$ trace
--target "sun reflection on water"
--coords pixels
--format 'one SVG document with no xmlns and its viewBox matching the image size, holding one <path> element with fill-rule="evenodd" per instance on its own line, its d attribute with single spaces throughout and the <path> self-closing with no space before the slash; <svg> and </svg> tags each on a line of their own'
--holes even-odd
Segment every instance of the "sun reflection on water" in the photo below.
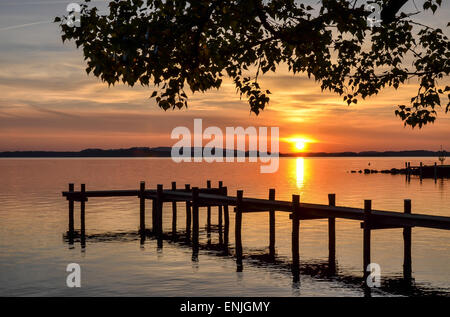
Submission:
<svg viewBox="0 0 450 317">
<path fill-rule="evenodd" d="M 299 189 L 303 187 L 304 183 L 304 158 L 300 157 L 296 158 L 296 184 Z"/>
</svg>

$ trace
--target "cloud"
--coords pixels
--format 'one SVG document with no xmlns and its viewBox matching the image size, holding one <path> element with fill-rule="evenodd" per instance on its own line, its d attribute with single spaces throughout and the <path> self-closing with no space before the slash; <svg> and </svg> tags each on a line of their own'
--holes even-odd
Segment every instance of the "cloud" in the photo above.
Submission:
<svg viewBox="0 0 450 317">
<path fill-rule="evenodd" d="M 40 21 L 29 23 L 16 25 L 4 27 L 0 27 L 0 32 L 5 31 L 17 29 L 34 26 L 36 25 L 43 24 L 48 24 L 52 22 L 50 21 L 46 20 L 48 21 Z"/>
</svg>

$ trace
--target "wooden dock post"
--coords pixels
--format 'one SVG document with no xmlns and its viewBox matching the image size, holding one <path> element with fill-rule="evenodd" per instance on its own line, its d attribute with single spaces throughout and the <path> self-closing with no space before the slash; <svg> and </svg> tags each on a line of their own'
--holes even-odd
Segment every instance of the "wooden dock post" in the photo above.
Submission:
<svg viewBox="0 0 450 317">
<path fill-rule="evenodd" d="M 367 286 L 367 277 L 369 276 L 369 272 L 367 270 L 368 266 L 371 262 L 371 235 L 370 220 L 372 207 L 371 206 L 371 200 L 364 200 L 364 217 L 363 240 L 363 269 L 364 285 Z"/>
<path fill-rule="evenodd" d="M 80 190 L 81 194 L 80 201 L 80 237 L 81 247 L 84 248 L 85 246 L 85 203 L 87 200 L 86 196 L 85 198 L 86 187 L 85 189 L 85 184 L 81 184 L 81 188 Z"/>
<path fill-rule="evenodd" d="M 328 218 L 328 222 L 329 250 L 329 270 L 332 275 L 334 275 L 336 271 L 336 242 L 335 221 L 336 223 L 335 217 L 332 217 Z M 336 195 L 334 194 L 328 194 L 329 207 L 330 206 L 335 207 L 336 205 Z"/>
<path fill-rule="evenodd" d="M 235 246 L 236 256 L 237 270 L 238 272 L 242 272 L 243 268 L 242 257 L 243 257 L 242 252 L 242 207 L 243 191 L 238 189 L 237 194 L 237 198 L 235 212 Z"/>
<path fill-rule="evenodd" d="M 209 206 L 207 206 L 207 233 L 210 234 L 211 230 L 211 207 Z M 207 188 L 210 189 L 211 187 L 211 180 L 207 180 Z"/>
<path fill-rule="evenodd" d="M 222 209 L 222 205 L 219 205 L 218 208 L 218 226 L 219 240 L 219 244 L 222 245 L 223 243 L 223 220 Z M 221 194 L 222 194 L 223 188 L 223 182 L 221 181 L 219 181 L 218 185 L 221 190 Z"/>
<path fill-rule="evenodd" d="M 412 239 L 411 234 L 412 232 L 411 227 L 404 227 L 403 229 L 404 247 L 404 258 L 403 271 L 404 279 L 409 281 L 412 277 L 412 268 L 411 261 L 412 263 L 411 255 L 411 251 Z M 409 199 L 405 199 L 404 202 L 404 213 L 407 214 L 411 214 L 411 200 Z"/>
<path fill-rule="evenodd" d="M 152 233 L 155 234 L 157 233 L 157 202 L 155 198 L 152 198 Z"/>
<path fill-rule="evenodd" d="M 299 282 L 300 278 L 300 268 L 299 247 L 299 230 L 300 220 L 299 222 L 300 217 L 299 213 L 300 195 L 292 195 L 292 212 L 291 216 L 292 220 L 292 266 L 293 282 L 295 283 Z"/>
<path fill-rule="evenodd" d="M 158 237 L 162 237 L 163 231 L 163 187 L 162 183 L 157 185 L 156 202 L 156 210 L 157 218 L 156 216 L 157 222 L 157 233 Z"/>
<path fill-rule="evenodd" d="M 177 231 L 177 203 L 178 202 L 174 201 L 172 203 L 172 236 L 175 240 L 176 237 Z M 176 189 L 176 182 L 172 182 L 172 188 L 171 186 L 172 191 L 175 191 Z"/>
<path fill-rule="evenodd" d="M 75 231 L 74 226 L 73 213 L 74 203 L 73 199 L 69 198 L 69 232 L 68 230 L 69 238 L 69 243 L 73 244 L 73 240 L 74 232 Z M 69 192 L 73 192 L 75 187 L 73 183 L 70 183 L 69 186 Z"/>
<path fill-rule="evenodd" d="M 437 164 L 435 161 L 434 166 L 434 177 L 435 183 L 437 180 L 438 175 L 437 170 Z"/>
<path fill-rule="evenodd" d="M 143 234 L 145 233 L 145 183 L 146 182 L 142 181 L 140 183 L 140 191 L 139 195 L 140 201 L 140 233 Z"/>
<path fill-rule="evenodd" d="M 189 201 L 186 201 L 186 229 L 185 227 L 186 233 L 186 240 L 189 242 L 191 238 L 191 205 Z M 189 192 L 191 190 L 190 188 L 190 184 L 185 184 L 185 190 Z"/>
<path fill-rule="evenodd" d="M 223 207 L 224 215 L 224 241 L 225 251 L 229 250 L 228 249 L 229 239 L 229 230 L 230 226 L 229 217 L 229 209 L 228 205 L 225 204 Z M 223 190 L 223 195 L 227 197 L 228 193 L 227 187 L 224 187 Z"/>
<path fill-rule="evenodd" d="M 405 181 L 408 181 L 408 162 L 405 161 Z"/>
<path fill-rule="evenodd" d="M 407 177 L 407 181 L 410 182 L 411 178 L 411 171 L 412 173 L 411 169 L 411 166 L 410 162 L 408 162 Z"/>
<path fill-rule="evenodd" d="M 273 258 L 275 257 L 275 238 L 276 234 L 275 229 L 275 210 L 269 210 L 269 256 Z M 275 190 L 276 189 L 273 188 L 269 189 L 269 200 L 275 200 Z"/>
<path fill-rule="evenodd" d="M 193 187 L 192 190 L 192 236 L 193 246 L 194 252 L 198 251 L 199 243 L 199 188 L 197 187 Z"/>
</svg>

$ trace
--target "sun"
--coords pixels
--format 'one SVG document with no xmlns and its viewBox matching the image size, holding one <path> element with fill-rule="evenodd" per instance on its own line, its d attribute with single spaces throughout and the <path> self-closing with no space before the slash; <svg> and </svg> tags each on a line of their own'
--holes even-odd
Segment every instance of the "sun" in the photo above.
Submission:
<svg viewBox="0 0 450 317">
<path fill-rule="evenodd" d="M 300 152 L 305 151 L 310 143 L 314 143 L 317 141 L 308 137 L 297 135 L 293 136 L 282 139 L 287 143 L 289 143 L 294 150 Z"/>
<path fill-rule="evenodd" d="M 306 144 L 306 142 L 302 140 L 297 140 L 299 141 L 296 141 L 295 145 L 296 149 L 301 150 L 303 150 L 305 148 Z"/>
</svg>

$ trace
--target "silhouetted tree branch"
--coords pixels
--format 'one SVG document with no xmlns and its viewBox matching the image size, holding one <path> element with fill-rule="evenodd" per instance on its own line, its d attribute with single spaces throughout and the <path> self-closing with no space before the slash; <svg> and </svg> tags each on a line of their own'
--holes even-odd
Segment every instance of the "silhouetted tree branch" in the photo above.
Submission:
<svg viewBox="0 0 450 317">
<path fill-rule="evenodd" d="M 383 5 L 382 10 L 380 15 L 382 20 L 384 24 L 387 24 L 392 23 L 395 19 L 395 17 L 399 10 L 400 10 L 402 6 L 408 2 L 408 0 L 389 0 Z"/>
<path fill-rule="evenodd" d="M 294 74 L 304 73 L 316 80 L 322 88 L 340 94 L 349 105 L 367 97 L 375 95 L 387 87 L 397 88 L 412 79 L 418 79 L 418 94 L 412 97 L 408 106 L 401 104 L 395 113 L 409 126 L 420 126 L 435 121 L 442 97 L 449 98 L 450 86 L 440 87 L 439 83 L 450 73 L 450 42 L 440 27 L 431 28 L 412 19 L 412 15 L 400 11 L 407 0 L 375 0 L 371 1 L 323 0 L 313 8 L 298 0 L 118 0 L 109 2 L 109 14 L 102 14 L 86 0 L 82 7 L 80 27 L 72 27 L 64 22 L 65 17 L 54 19 L 60 22 L 63 40 L 74 40 L 77 47 L 82 48 L 87 65 L 86 71 L 111 85 L 120 81 L 131 86 L 137 84 L 156 87 L 151 96 L 163 110 L 187 107 L 188 97 L 185 91 L 186 86 L 194 93 L 221 87 L 224 76 L 232 80 L 238 93 L 247 99 L 252 112 L 258 114 L 268 104 L 270 91 L 262 89 L 257 81 L 258 77 L 270 71 L 274 72 L 283 64 Z M 366 3 L 376 3 L 381 9 L 381 25 L 370 26 L 367 19 L 373 13 L 367 10 Z M 443 0 L 424 0 L 421 10 L 423 14 L 436 12 Z M 444 111 L 450 110 L 449 102 Z"/>
</svg>

